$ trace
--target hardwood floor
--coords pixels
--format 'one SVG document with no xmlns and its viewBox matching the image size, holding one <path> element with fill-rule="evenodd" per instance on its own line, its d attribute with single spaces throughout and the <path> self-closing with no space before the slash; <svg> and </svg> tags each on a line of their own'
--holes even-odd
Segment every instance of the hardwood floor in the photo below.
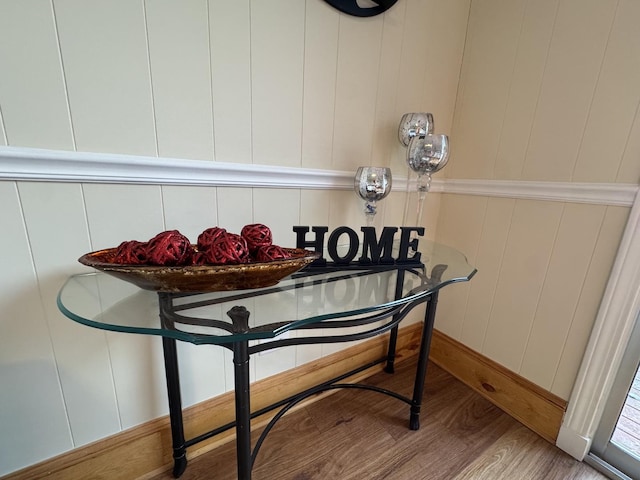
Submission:
<svg viewBox="0 0 640 480">
<path fill-rule="evenodd" d="M 408 405 L 393 398 L 363 390 L 342 390 L 284 417 L 269 434 L 258 455 L 253 471 L 254 480 L 315 480 L 340 479 L 449 480 L 488 479 L 593 480 L 606 478 L 585 464 L 577 461 L 523 426 L 437 366 L 429 364 L 420 431 L 408 430 Z M 191 460 L 181 480 L 224 480 L 236 478 L 234 441 Z M 406 362 L 398 366 L 394 375 L 379 372 L 365 381 L 410 395 L 413 381 L 414 362 Z M 154 480 L 168 480 L 172 478 L 170 471 L 151 478 Z"/>
</svg>

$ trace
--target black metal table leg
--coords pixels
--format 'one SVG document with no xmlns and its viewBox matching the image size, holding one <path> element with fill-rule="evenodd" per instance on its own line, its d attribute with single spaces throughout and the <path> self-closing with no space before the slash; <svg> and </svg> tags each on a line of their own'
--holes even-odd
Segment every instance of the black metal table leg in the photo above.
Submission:
<svg viewBox="0 0 640 480">
<path fill-rule="evenodd" d="M 412 430 L 417 430 L 421 427 L 419 418 L 423 394 L 432 333 L 434 325 L 435 315 L 438 299 L 438 291 L 432 293 L 426 307 L 425 318 L 423 326 L 421 343 L 414 385 L 414 389 L 410 414 L 409 428 Z"/>
<path fill-rule="evenodd" d="M 395 326 L 390 332 L 386 366 L 384 370 L 388 373 L 394 373 L 394 366 L 398 332 L 398 326 Z M 400 269 L 397 272 L 395 294 L 395 299 L 399 299 L 402 297 L 404 281 L 405 271 L 406 270 Z"/>
<path fill-rule="evenodd" d="M 176 478 L 180 477 L 186 468 L 187 464 L 186 450 L 183 423 L 181 399 L 177 355 L 176 340 L 168 337 L 162 337 L 168 397 L 174 462 L 173 475 Z"/>
<path fill-rule="evenodd" d="M 250 480 L 252 465 L 250 410 L 249 352 L 247 339 L 233 343 L 233 356 L 235 391 L 236 437 L 237 469 L 238 480 Z M 227 313 L 232 320 L 235 333 L 242 333 L 248 331 L 248 324 L 249 312 L 243 307 L 234 307 Z"/>
</svg>

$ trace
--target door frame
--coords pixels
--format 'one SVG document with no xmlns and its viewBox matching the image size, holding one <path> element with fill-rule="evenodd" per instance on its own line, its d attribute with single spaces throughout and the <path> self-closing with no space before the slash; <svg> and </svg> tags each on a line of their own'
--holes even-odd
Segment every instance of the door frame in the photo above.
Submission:
<svg viewBox="0 0 640 480">
<path fill-rule="evenodd" d="M 640 311 L 640 194 L 637 192 L 591 334 L 556 442 L 557 446 L 575 458 L 582 461 L 590 449 L 624 353 Z"/>
</svg>

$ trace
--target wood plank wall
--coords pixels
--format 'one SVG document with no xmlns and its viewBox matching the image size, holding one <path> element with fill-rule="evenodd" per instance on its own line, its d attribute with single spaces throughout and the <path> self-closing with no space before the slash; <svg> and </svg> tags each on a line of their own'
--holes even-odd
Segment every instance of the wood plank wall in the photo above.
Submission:
<svg viewBox="0 0 640 480">
<path fill-rule="evenodd" d="M 640 176 L 640 29 L 640 3 L 630 0 L 585 1 L 577 0 L 511 1 L 485 0 L 472 2 L 452 136 L 452 160 L 444 175 L 454 178 L 555 182 L 638 183 Z M 441 195 L 437 239 L 460 248 L 480 271 L 471 283 L 443 291 L 437 327 L 446 334 L 562 398 L 568 400 L 629 210 L 621 207 L 458 195 Z"/>
<path fill-rule="evenodd" d="M 28 2 L 0 1 L 0 145 L 242 163 L 251 163 L 353 171 L 365 164 L 390 165 L 402 175 L 406 171 L 403 149 L 395 138 L 400 117 L 404 112 L 432 110 L 445 134 L 451 127 L 470 1 L 406 0 L 379 17 L 358 19 L 343 15 L 321 0 L 166 0 L 90 2 L 79 0 L 36 0 Z M 54 299 L 67 274 L 85 270 L 75 261 L 81 254 L 134 238 L 146 239 L 162 229 L 177 228 L 193 239 L 204 228 L 217 224 L 236 232 L 246 223 L 261 222 L 273 227 L 275 242 L 290 246 L 295 240 L 291 225 L 362 225 L 362 205 L 352 191 L 196 187 L 180 186 L 18 182 L 2 181 L 0 187 L 3 265 L 0 280 L 0 475 L 95 441 L 167 413 L 158 339 L 99 332 L 75 324 L 59 314 Z M 220 350 L 180 345 L 187 406 L 211 398 L 231 388 L 230 371 Z M 314 346 L 284 350 L 264 356 L 252 375 L 254 381 L 331 354 L 335 349 Z M 398 225 L 402 220 L 404 197 L 401 191 L 382 202 L 376 225 Z M 426 46 L 438 45 L 438 69 L 427 68 Z M 433 238 L 437 208 L 430 205 L 429 235 Z M 434 28 L 421 28 L 429 20 Z"/>
<path fill-rule="evenodd" d="M 366 163 L 388 165 L 401 174 L 405 172 L 404 153 L 395 139 L 398 120 L 405 111 L 432 111 L 438 132 L 451 134 L 452 159 L 442 174 L 450 178 L 637 183 L 640 176 L 640 71 L 639 6 L 634 0 L 401 0 L 384 16 L 359 20 L 341 15 L 320 0 L 233 1 L 206 0 L 87 3 L 81 0 L 0 2 L 0 145 L 349 170 Z M 190 236 L 215 223 L 234 231 L 255 220 L 272 225 L 277 242 L 291 243 L 291 224 L 360 225 L 362 213 L 352 192 L 163 186 L 136 186 L 2 181 L 0 185 L 0 251 L 6 252 L 0 277 L 0 371 L 1 389 L 0 475 L 100 439 L 166 413 L 158 343 L 151 339 L 92 331 L 60 317 L 54 298 L 65 276 L 81 270 L 75 261 L 80 254 L 131 238 L 144 239 L 165 228 L 179 228 Z M 471 284 L 454 286 L 441 297 L 438 328 L 454 339 L 567 400 L 628 212 L 627 208 L 432 193 L 424 216 L 429 235 L 464 251 L 480 272 Z M 231 384 L 223 353 L 181 345 L 181 361 L 185 367 L 185 403 L 192 404 L 225 392 Z M 334 352 L 310 347 L 268 356 L 251 378 L 256 380 Z M 384 201 L 377 225 L 401 223 L 405 196 L 397 192 Z"/>
</svg>

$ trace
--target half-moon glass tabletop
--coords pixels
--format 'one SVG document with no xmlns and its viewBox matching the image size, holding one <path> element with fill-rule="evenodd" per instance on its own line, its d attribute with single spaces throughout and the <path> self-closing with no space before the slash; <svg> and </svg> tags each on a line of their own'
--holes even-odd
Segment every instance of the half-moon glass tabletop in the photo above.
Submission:
<svg viewBox="0 0 640 480">
<path fill-rule="evenodd" d="M 338 328 L 344 320 L 362 319 L 362 324 L 369 323 L 389 312 L 420 301 L 446 285 L 469 280 L 477 272 L 467 261 L 464 255 L 453 248 L 427 241 L 421 241 L 422 264 L 337 268 L 309 267 L 285 278 L 276 285 L 259 289 L 180 294 L 176 293 L 158 293 L 141 289 L 133 284 L 103 273 L 87 273 L 70 276 L 58 294 L 58 307 L 64 315 L 77 322 L 103 330 L 164 336 L 196 344 L 224 344 L 240 340 L 256 340 L 272 338 L 291 331 L 314 328 Z M 226 313 L 237 306 L 244 307 L 250 312 L 249 330 L 239 333 Z"/>
</svg>

